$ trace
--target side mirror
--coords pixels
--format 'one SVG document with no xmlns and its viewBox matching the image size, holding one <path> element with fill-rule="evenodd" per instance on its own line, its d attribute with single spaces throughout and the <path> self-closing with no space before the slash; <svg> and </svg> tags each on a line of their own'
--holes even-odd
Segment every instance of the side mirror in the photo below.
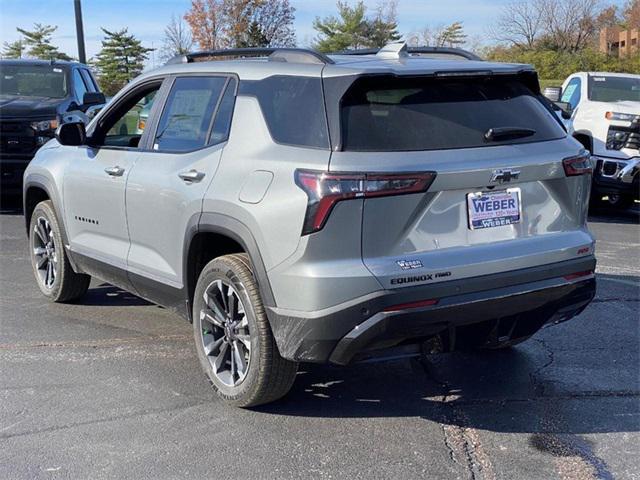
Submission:
<svg viewBox="0 0 640 480">
<path fill-rule="evenodd" d="M 105 95 L 101 92 L 85 92 L 83 98 L 83 103 L 82 108 L 86 109 L 91 106 L 102 105 L 106 103 Z"/>
<path fill-rule="evenodd" d="M 562 97 L 562 87 L 558 87 L 557 86 L 553 87 L 546 87 L 543 92 L 543 96 L 550 100 L 552 103 L 560 102 Z"/>
<path fill-rule="evenodd" d="M 557 101 L 559 102 L 554 102 L 554 104 L 561 112 L 561 114 L 562 118 L 567 120 L 571 119 L 573 112 L 573 108 L 571 104 L 567 102 L 563 102 Z"/>
<path fill-rule="evenodd" d="M 57 129 L 54 136 L 61 145 L 70 146 L 78 146 L 86 144 L 86 132 L 84 123 L 79 122 L 62 123 Z"/>
</svg>

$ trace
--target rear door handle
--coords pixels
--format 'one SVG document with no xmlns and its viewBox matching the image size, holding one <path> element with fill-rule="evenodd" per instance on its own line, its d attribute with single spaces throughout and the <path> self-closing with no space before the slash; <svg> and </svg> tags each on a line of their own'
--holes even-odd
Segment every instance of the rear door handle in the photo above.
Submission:
<svg viewBox="0 0 640 480">
<path fill-rule="evenodd" d="M 113 166 L 115 167 L 105 168 L 104 172 L 105 171 L 108 175 L 115 177 L 119 177 L 123 175 L 125 171 L 125 169 L 121 167 L 117 166 Z"/>
<path fill-rule="evenodd" d="M 200 172 L 196 170 L 193 169 L 188 171 L 179 173 L 178 176 L 183 180 L 188 183 L 200 182 L 205 176 L 205 172 Z"/>
</svg>

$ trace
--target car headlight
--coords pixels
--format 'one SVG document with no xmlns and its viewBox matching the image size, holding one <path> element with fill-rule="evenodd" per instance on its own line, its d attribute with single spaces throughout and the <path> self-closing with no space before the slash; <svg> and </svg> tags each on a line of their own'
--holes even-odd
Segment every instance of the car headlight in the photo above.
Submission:
<svg viewBox="0 0 640 480">
<path fill-rule="evenodd" d="M 58 126 L 58 119 L 53 119 L 51 120 L 47 120 L 37 121 L 31 122 L 30 126 L 34 130 L 36 135 L 35 140 L 37 145 L 40 146 L 44 144 L 52 138 L 56 129 Z"/>
<path fill-rule="evenodd" d="M 607 112 L 605 116 L 608 120 L 612 120 L 632 122 L 640 123 L 640 115 L 626 113 L 612 112 Z"/>
</svg>

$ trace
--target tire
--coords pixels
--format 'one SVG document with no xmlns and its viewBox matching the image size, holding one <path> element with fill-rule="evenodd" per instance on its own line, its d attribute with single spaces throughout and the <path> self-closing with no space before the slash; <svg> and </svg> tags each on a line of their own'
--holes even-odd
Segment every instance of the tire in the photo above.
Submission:
<svg viewBox="0 0 640 480">
<path fill-rule="evenodd" d="M 31 263 L 37 283 L 41 291 L 49 300 L 60 303 L 73 301 L 83 296 L 88 289 L 91 279 L 89 275 L 74 272 L 69 262 L 62 238 L 60 225 L 58 221 L 51 201 L 47 200 L 37 204 L 32 214 L 29 231 L 29 242 Z"/>
<path fill-rule="evenodd" d="M 619 195 L 609 195 L 606 203 L 609 207 L 614 208 L 620 210 L 625 210 L 631 207 L 634 203 L 633 196 L 629 195 Z"/>
<path fill-rule="evenodd" d="M 234 254 L 220 257 L 211 261 L 203 268 L 196 286 L 193 304 L 193 324 L 197 355 L 209 381 L 219 397 L 231 406 L 250 407 L 272 402 L 287 394 L 294 382 L 297 370 L 297 363 L 284 359 L 280 355 L 267 318 L 264 309 L 248 256 L 244 254 Z"/>
</svg>

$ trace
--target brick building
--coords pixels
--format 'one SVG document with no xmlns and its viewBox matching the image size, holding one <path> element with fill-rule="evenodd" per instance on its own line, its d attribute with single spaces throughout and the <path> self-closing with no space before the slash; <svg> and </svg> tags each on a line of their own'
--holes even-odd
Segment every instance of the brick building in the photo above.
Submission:
<svg viewBox="0 0 640 480">
<path fill-rule="evenodd" d="M 635 29 L 623 30 L 618 27 L 608 27 L 600 31 L 600 35 L 599 48 L 601 52 L 622 57 L 632 54 L 638 54 L 640 45 L 639 34 L 639 30 Z"/>
</svg>

